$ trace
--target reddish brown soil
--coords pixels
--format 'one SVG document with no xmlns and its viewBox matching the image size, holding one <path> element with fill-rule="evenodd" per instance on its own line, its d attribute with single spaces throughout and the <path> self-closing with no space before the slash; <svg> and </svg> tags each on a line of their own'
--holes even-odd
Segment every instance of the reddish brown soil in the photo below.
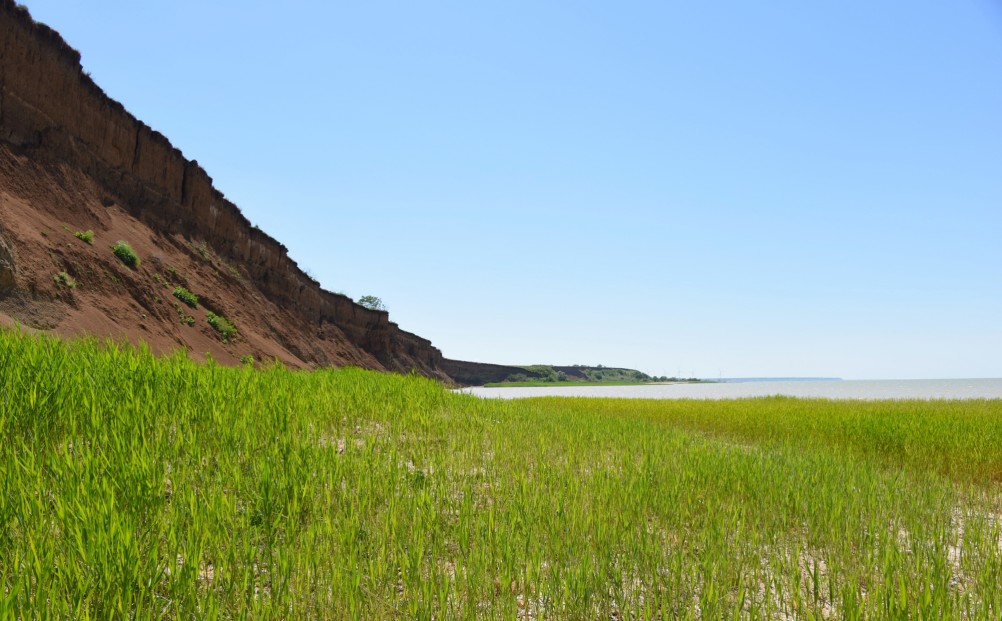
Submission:
<svg viewBox="0 0 1002 621">
<path fill-rule="evenodd" d="M 240 265 L 227 263 L 199 240 L 158 233 L 133 216 L 87 176 L 70 165 L 41 161 L 31 152 L 18 153 L 11 145 L 0 144 L 0 235 L 15 254 L 16 287 L 0 297 L 0 322 L 10 325 L 18 324 L 67 336 L 87 335 L 146 343 L 158 354 L 185 348 L 195 359 L 204 359 L 206 351 L 219 362 L 236 363 L 248 353 L 258 360 L 277 358 L 294 367 L 307 367 L 320 363 L 385 368 L 372 354 L 351 345 L 335 326 L 325 326 L 323 331 L 304 324 L 302 318 L 268 300 L 254 285 Z M 225 344 L 205 319 L 209 309 L 230 318 L 240 331 L 233 343 Z M 110 250 L 117 240 L 126 240 L 142 258 L 138 270 L 127 267 Z M 199 309 L 189 308 L 171 294 L 175 286 L 183 286 L 200 296 Z M 53 277 L 63 270 L 77 282 L 73 289 L 57 283 Z M 93 230 L 93 246 L 75 237 L 73 232 Z M 196 320 L 191 327 L 181 322 L 177 308 Z"/>
<path fill-rule="evenodd" d="M 384 312 L 365 309 L 343 296 L 324 291 L 289 258 L 286 247 L 255 227 L 215 188 L 206 172 L 102 91 L 81 69 L 78 53 L 53 30 L 32 20 L 27 11 L 11 0 L 0 0 L 0 323 L 69 336 L 88 335 L 147 344 L 159 354 L 183 347 L 195 359 L 204 359 L 206 352 L 220 362 L 235 363 L 248 354 L 261 361 L 277 358 L 294 367 L 356 365 L 379 370 L 419 373 L 449 381 L 440 351 L 427 340 L 400 329 Z M 226 344 L 206 321 L 207 310 L 228 317 L 240 332 L 234 341 Z M 127 241 L 141 257 L 139 269 L 130 269 L 112 254 L 110 246 L 119 240 Z M 201 297 L 198 309 L 189 309 L 171 294 L 178 284 Z M 74 231 L 94 230 L 93 246 L 74 237 Z M 72 289 L 53 278 L 64 271 L 76 282 Z M 195 320 L 191 326 L 181 320 L 188 314 Z"/>
</svg>

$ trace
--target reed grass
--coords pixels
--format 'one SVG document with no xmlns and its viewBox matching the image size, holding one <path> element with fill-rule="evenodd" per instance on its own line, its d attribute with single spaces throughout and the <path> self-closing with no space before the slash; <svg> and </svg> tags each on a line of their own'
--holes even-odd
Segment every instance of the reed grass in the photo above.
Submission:
<svg viewBox="0 0 1002 621">
<path fill-rule="evenodd" d="M 1002 611 L 1002 514 L 998 483 L 1002 453 L 1002 401 L 838 402 L 771 398 L 732 401 L 488 400 L 450 392 L 431 380 L 348 369 L 296 373 L 276 365 L 258 368 L 195 364 L 182 354 L 157 359 L 146 349 L 90 341 L 66 342 L 5 331 L 0 340 L 0 618 L 315 619 L 641 619 L 998 618 Z"/>
</svg>

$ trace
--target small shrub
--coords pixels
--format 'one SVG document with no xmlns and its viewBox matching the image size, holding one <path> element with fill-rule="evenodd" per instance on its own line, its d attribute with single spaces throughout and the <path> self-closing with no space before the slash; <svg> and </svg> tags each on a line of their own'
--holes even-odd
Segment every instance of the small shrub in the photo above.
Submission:
<svg viewBox="0 0 1002 621">
<path fill-rule="evenodd" d="M 138 256 L 128 243 L 120 240 L 112 248 L 114 254 L 125 264 L 133 269 L 138 268 L 140 264 L 140 260 Z"/>
<path fill-rule="evenodd" d="M 193 316 L 186 314 L 183 307 L 179 304 L 175 304 L 176 311 L 178 312 L 179 318 L 182 324 L 190 326 L 194 325 L 195 321 Z"/>
<path fill-rule="evenodd" d="M 172 284 L 178 284 L 186 286 L 188 283 L 186 276 L 175 267 L 169 264 L 165 271 L 166 280 Z"/>
<path fill-rule="evenodd" d="M 198 304 L 198 296 L 189 291 L 183 287 L 179 286 L 173 290 L 173 295 L 191 308 L 197 308 Z"/>
<path fill-rule="evenodd" d="M 74 236 L 90 245 L 93 245 L 94 234 L 93 230 L 89 230 L 85 231 L 75 231 Z"/>
<path fill-rule="evenodd" d="M 75 288 L 76 284 L 76 280 L 65 271 L 61 271 L 53 276 L 53 279 L 57 286 L 64 286 L 70 289 Z"/>
<path fill-rule="evenodd" d="M 159 273 L 155 273 L 153 277 L 156 282 L 160 284 L 165 288 L 169 287 L 168 283 L 163 279 Z"/>
<path fill-rule="evenodd" d="M 240 361 L 242 365 L 249 366 L 253 366 L 255 361 L 253 355 L 248 354 L 241 356 Z"/>
<path fill-rule="evenodd" d="M 230 343 L 236 335 L 238 331 L 233 323 L 223 316 L 210 312 L 207 313 L 207 321 L 219 334 L 223 342 Z"/>
</svg>

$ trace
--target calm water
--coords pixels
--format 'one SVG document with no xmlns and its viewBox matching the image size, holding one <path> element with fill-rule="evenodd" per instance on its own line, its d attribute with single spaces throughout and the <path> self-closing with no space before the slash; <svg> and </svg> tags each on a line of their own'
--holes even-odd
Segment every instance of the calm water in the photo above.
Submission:
<svg viewBox="0 0 1002 621">
<path fill-rule="evenodd" d="M 854 380 L 832 381 L 771 381 L 727 383 L 646 385 L 636 386 L 580 386 L 508 388 L 469 388 L 462 391 L 484 397 L 501 398 L 514 398 L 544 396 L 571 396 L 663 399 L 685 398 L 690 399 L 722 399 L 779 395 L 798 397 L 841 399 L 961 399 L 1002 398 L 1002 379 L 946 379 L 942 380 Z"/>
</svg>

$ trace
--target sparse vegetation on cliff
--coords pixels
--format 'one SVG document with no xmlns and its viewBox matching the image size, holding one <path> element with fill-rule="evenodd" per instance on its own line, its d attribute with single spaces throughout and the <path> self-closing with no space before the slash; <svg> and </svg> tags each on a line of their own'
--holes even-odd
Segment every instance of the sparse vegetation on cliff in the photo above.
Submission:
<svg viewBox="0 0 1002 621">
<path fill-rule="evenodd" d="M 207 321 L 219 334 L 222 341 L 227 343 L 231 342 L 236 336 L 238 331 L 234 324 L 224 316 L 218 315 L 210 311 L 207 314 Z"/>
<path fill-rule="evenodd" d="M 175 308 L 179 319 L 181 323 L 190 326 L 194 325 L 195 320 L 193 316 L 187 314 L 184 308 L 179 304 L 175 304 Z"/>
<path fill-rule="evenodd" d="M 126 265 L 134 269 L 139 267 L 140 263 L 140 259 L 136 253 L 126 241 L 118 241 L 112 248 L 113 253 Z"/>
<path fill-rule="evenodd" d="M 198 243 L 192 242 L 191 246 L 199 255 L 203 260 L 212 262 L 212 255 L 206 243 L 203 241 Z"/>
<path fill-rule="evenodd" d="M 173 292 L 173 296 L 185 303 L 188 306 L 192 308 L 198 308 L 199 297 L 183 287 L 179 286 L 174 288 Z"/>
<path fill-rule="evenodd" d="M 70 289 L 76 288 L 76 280 L 65 271 L 60 271 L 52 277 L 57 286 L 63 286 Z"/>
<path fill-rule="evenodd" d="M 254 337 L 256 349 L 269 357 L 280 356 L 292 366 L 362 364 L 443 377 L 441 352 L 426 341 L 388 322 L 374 327 L 368 314 L 345 312 L 344 299 L 329 294 L 301 276 L 283 244 L 251 224 L 199 164 L 187 158 L 164 135 L 142 122 L 83 75 L 77 55 L 56 32 L 31 20 L 25 8 L 0 0 L 0 73 L 3 83 L 0 122 L 0 174 L 5 190 L 0 226 L 19 231 L 0 242 L 0 286 L 4 299 L 3 318 L 69 335 L 85 326 L 101 336 L 128 335 L 147 339 L 156 350 L 174 346 L 201 347 L 205 330 L 177 330 L 175 316 L 187 323 L 193 311 L 178 300 L 187 313 L 171 314 L 171 296 L 154 311 L 149 288 L 172 290 L 179 285 L 204 296 L 199 308 L 210 302 L 216 313 L 232 313 L 243 304 L 255 304 L 255 314 L 241 320 L 240 334 Z M 60 283 L 61 295 L 43 296 L 39 292 L 56 293 L 52 276 L 63 268 L 93 295 L 73 296 Z M 69 238 L 76 234 L 86 245 L 88 228 L 95 231 L 93 246 L 102 246 L 98 254 Z M 29 200 L 14 213 L 6 201 L 11 192 Z M 143 275 L 141 279 L 123 273 L 119 261 Z M 126 243 L 111 256 L 107 249 L 119 239 Z M 335 325 L 318 330 L 318 316 Z M 73 321 L 64 321 L 67 308 L 72 303 Z M 137 309 L 152 311 L 144 318 Z M 51 135 L 59 140 L 39 139 Z"/>
<path fill-rule="evenodd" d="M 171 280 L 183 283 L 187 283 L 187 278 L 182 274 L 173 266 L 169 265 L 166 270 L 168 275 Z"/>
<path fill-rule="evenodd" d="M 88 244 L 93 246 L 94 233 L 91 229 L 86 231 L 75 231 L 74 236 Z"/>
</svg>

